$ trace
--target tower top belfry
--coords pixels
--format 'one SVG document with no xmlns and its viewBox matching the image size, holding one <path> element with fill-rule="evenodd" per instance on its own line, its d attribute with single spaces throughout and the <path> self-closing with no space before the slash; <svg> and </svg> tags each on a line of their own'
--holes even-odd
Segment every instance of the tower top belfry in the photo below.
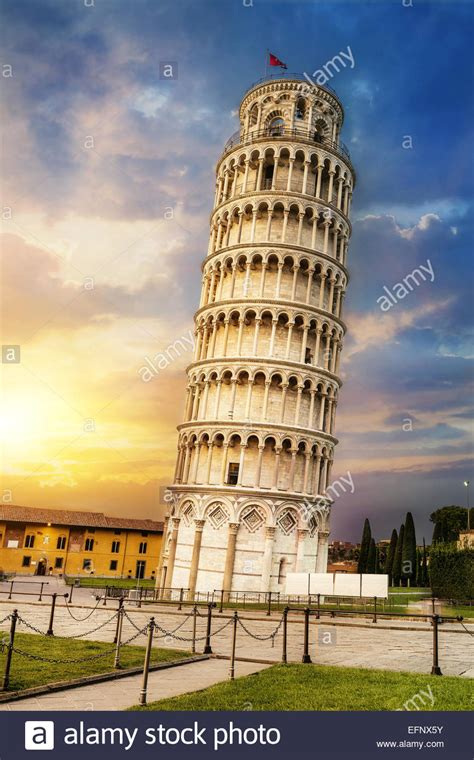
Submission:
<svg viewBox="0 0 474 760">
<path fill-rule="evenodd" d="M 284 591 L 287 571 L 322 571 L 326 569 L 331 499 L 328 495 L 335 443 L 335 414 L 340 390 L 339 365 L 345 326 L 341 315 L 348 278 L 346 259 L 351 228 L 349 219 L 354 173 L 347 150 L 340 139 L 344 109 L 330 88 L 314 85 L 295 75 L 277 75 L 250 86 L 239 108 L 240 128 L 228 141 L 216 166 L 216 187 L 208 253 L 203 263 L 201 300 L 195 316 L 196 344 L 194 359 L 188 368 L 188 386 L 184 421 L 179 427 L 178 453 L 165 548 L 157 580 L 162 587 L 183 587 L 195 591 Z"/>
</svg>

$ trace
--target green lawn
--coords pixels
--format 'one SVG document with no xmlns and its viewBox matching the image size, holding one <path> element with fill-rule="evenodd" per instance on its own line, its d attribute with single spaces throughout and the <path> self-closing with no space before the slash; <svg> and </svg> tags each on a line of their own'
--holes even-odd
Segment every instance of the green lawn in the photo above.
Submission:
<svg viewBox="0 0 474 760">
<path fill-rule="evenodd" d="M 77 579 L 80 581 L 80 586 L 84 588 L 105 588 L 105 586 L 114 587 L 133 588 L 137 588 L 137 579 L 130 579 L 90 577 L 82 577 L 78 578 L 69 576 L 65 579 L 68 586 L 69 585 L 73 585 Z M 156 582 L 152 579 L 143 579 L 138 582 L 138 587 L 149 588 L 154 588 Z"/>
<path fill-rule="evenodd" d="M 16 633 L 14 648 L 42 657 L 57 659 L 75 659 L 107 651 L 111 653 L 105 657 L 80 663 L 53 663 L 36 661 L 13 652 L 9 690 L 14 691 L 51 683 L 73 679 L 84 676 L 114 671 L 114 648 L 112 643 L 81 640 L 69 640 L 53 637 L 47 637 L 31 634 Z M 144 644 L 140 646 L 126 646 L 121 649 L 121 664 L 123 668 L 141 666 L 144 660 Z M 164 662 L 181 659 L 190 655 L 190 653 L 176 650 L 157 648 L 152 651 L 151 663 Z M 0 674 L 3 675 L 6 656 L 6 649 L 2 652 L 0 648 Z M 3 641 L 7 641 L 7 636 L 3 633 Z"/>
<path fill-rule="evenodd" d="M 148 704 L 145 708 L 136 707 L 131 709 L 170 711 L 274 710 L 279 711 L 308 710 L 338 711 L 343 710 L 390 710 L 405 709 L 404 705 L 422 690 L 425 703 L 417 702 L 422 710 L 472 710 L 472 681 L 458 677 L 446 677 L 365 669 L 295 664 L 277 665 L 253 675 L 221 683 L 201 691 Z M 410 705 L 412 711 L 417 708 Z"/>
</svg>

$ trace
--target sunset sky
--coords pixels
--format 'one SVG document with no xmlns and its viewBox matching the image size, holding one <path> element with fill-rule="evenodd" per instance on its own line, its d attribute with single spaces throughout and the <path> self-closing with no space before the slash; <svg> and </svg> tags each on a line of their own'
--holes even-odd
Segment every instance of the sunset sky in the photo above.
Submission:
<svg viewBox="0 0 474 760">
<path fill-rule="evenodd" d="M 245 90 L 264 74 L 266 47 L 288 64 L 289 71 L 312 73 L 339 52 L 350 48 L 356 64 L 337 73 L 331 81 L 347 111 L 343 139 L 350 149 L 358 178 L 352 210 L 353 234 L 348 258 L 351 279 L 344 309 L 349 329 L 341 362 L 344 383 L 337 415 L 334 479 L 350 471 L 356 489 L 335 502 L 331 538 L 359 540 L 364 516 L 369 516 L 377 538 L 386 538 L 408 510 L 413 511 L 419 539 L 432 537 L 428 514 L 442 504 L 466 504 L 463 483 L 472 473 L 472 232 L 472 100 L 469 96 L 472 71 L 472 14 L 468 3 L 414 1 L 412 8 L 397 2 L 280 2 L 276 0 L 94 0 L 6 0 L 2 2 L 3 54 L 2 344 L 21 346 L 21 362 L 2 367 L 3 498 L 15 504 L 97 510 L 119 515 L 160 518 L 163 514 L 162 492 L 173 476 L 178 424 L 182 417 L 189 351 L 146 384 L 138 374 L 144 362 L 190 331 L 200 289 L 200 265 L 206 252 L 214 185 L 214 165 L 227 138 L 238 128 L 236 109 Z M 415 268 L 429 263 L 434 273 L 385 313 L 376 301 Z M 178 79 L 160 80 L 160 63 L 177 62 Z"/>
</svg>

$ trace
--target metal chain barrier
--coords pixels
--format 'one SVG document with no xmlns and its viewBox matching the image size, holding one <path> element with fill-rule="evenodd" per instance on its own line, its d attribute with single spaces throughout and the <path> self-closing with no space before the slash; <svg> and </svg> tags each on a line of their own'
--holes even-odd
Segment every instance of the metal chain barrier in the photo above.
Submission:
<svg viewBox="0 0 474 760">
<path fill-rule="evenodd" d="M 57 639 L 63 639 L 63 640 L 79 638 L 92 634 L 104 627 L 115 619 L 118 614 L 117 610 L 111 617 L 94 628 L 89 631 L 78 633 L 74 632 L 72 635 L 56 636 Z M 48 635 L 47 633 L 42 631 L 30 623 L 20 616 L 18 616 L 18 622 L 22 624 L 37 634 L 44 636 Z"/>
<path fill-rule="evenodd" d="M 47 634 L 48 633 L 42 631 L 33 625 L 31 624 L 19 615 L 18 614 L 17 622 L 21 624 L 38 634 L 42 636 L 46 636 Z"/>
<path fill-rule="evenodd" d="M 272 645 L 274 644 L 274 640 L 278 633 L 282 625 L 284 620 L 283 614 L 278 624 L 274 631 L 269 635 L 261 635 L 252 633 L 248 628 L 244 625 L 239 616 L 237 616 L 237 620 L 239 624 L 246 634 L 252 638 L 256 640 L 261 641 L 272 640 Z"/>
<path fill-rule="evenodd" d="M 63 659 L 58 659 L 45 657 L 38 655 L 34 655 L 23 650 L 13 647 L 12 651 L 19 655 L 32 660 L 54 664 L 76 664 L 89 661 L 97 660 L 105 657 L 115 652 L 117 647 L 113 646 L 105 651 L 97 654 L 79 658 Z M 122 647 L 129 644 L 147 631 L 148 625 L 125 641 L 121 643 Z"/>
<path fill-rule="evenodd" d="M 101 597 L 97 597 L 97 603 L 95 607 L 90 611 L 90 613 L 83 618 L 78 618 L 74 616 L 70 609 L 70 606 L 66 599 L 66 608 L 70 616 L 77 622 L 83 622 L 93 615 L 92 614 L 97 610 L 97 609 L 101 601 Z"/>
<path fill-rule="evenodd" d="M 10 614 L 6 616 L 6 617 L 1 620 L 0 621 L 0 625 L 7 621 L 11 619 L 11 614 Z"/>
<path fill-rule="evenodd" d="M 463 622 L 464 621 L 460 620 L 458 621 L 468 634 L 472 636 L 474 635 L 474 632 L 469 630 Z"/>
<path fill-rule="evenodd" d="M 199 637 L 194 638 L 189 638 L 181 636 L 177 636 L 167 631 L 155 622 L 155 627 L 162 632 L 164 637 L 169 636 L 179 641 L 188 642 L 193 642 L 203 641 L 207 639 L 206 635 Z M 234 621 L 231 617 L 225 624 L 218 629 L 212 632 L 210 636 L 214 636 L 218 634 L 226 628 Z"/>
<path fill-rule="evenodd" d="M 64 640 L 71 639 L 80 638 L 94 633 L 103 628 L 115 619 L 118 614 L 117 610 L 111 617 L 97 626 L 93 629 L 82 633 L 74 633 L 71 635 L 66 635 L 64 636 L 60 635 L 56 635 L 56 638 Z"/>
</svg>

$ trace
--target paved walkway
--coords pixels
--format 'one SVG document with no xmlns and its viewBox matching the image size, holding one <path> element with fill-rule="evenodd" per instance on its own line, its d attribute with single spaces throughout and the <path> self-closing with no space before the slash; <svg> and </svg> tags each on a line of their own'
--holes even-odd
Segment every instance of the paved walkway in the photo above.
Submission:
<svg viewBox="0 0 474 760">
<path fill-rule="evenodd" d="M 76 710 L 80 711 L 123 710 L 138 704 L 141 685 L 141 675 L 136 675 L 92 685 L 83 686 L 63 691 L 20 700 L 0 705 L 0 711 L 66 711 Z M 210 659 L 161 670 L 153 671 L 149 674 L 147 702 L 150 702 L 206 688 L 219 682 L 224 681 L 229 678 L 229 662 L 225 660 Z M 236 662 L 236 677 L 242 676 L 257 672 L 269 666 L 260 663 Z"/>
<path fill-rule="evenodd" d="M 357 618 L 331 619 L 326 617 L 318 621 L 311 617 L 310 632 L 310 653 L 314 663 L 430 673 L 432 662 L 432 631 L 430 625 L 421 621 L 393 621 L 381 620 L 376 624 Z M 172 631 L 180 626 L 174 635 L 155 638 L 155 646 L 191 650 L 192 618 L 188 608 L 179 613 L 176 608 L 162 607 L 157 609 L 126 607 L 132 622 L 124 620 L 122 641 L 126 641 L 137 632 L 133 625 L 143 629 L 152 613 L 163 630 Z M 281 660 L 282 642 L 282 628 L 273 640 L 261 640 L 257 637 L 268 637 L 278 624 L 281 616 L 274 612 L 270 618 L 263 614 L 240 612 L 242 621 L 250 633 L 238 626 L 236 656 L 251 659 L 277 661 Z M 82 638 L 112 642 L 115 631 L 114 605 L 105 607 L 101 605 L 86 619 L 92 610 L 86 608 L 57 606 L 54 629 L 56 635 L 71 635 L 92 631 Z M 467 633 L 460 624 L 445 623 L 439 627 L 439 659 L 442 672 L 446 675 L 459 675 L 474 678 L 474 636 Z M 0 620 L 16 606 L 24 619 L 45 633 L 48 627 L 50 601 L 46 604 L 0 602 Z M 213 615 L 213 628 L 212 647 L 215 654 L 230 655 L 232 632 L 230 612 L 219 614 L 216 610 Z M 288 661 L 300 662 L 303 650 L 303 624 L 301 616 L 290 619 L 288 627 Z M 197 621 L 197 652 L 202 652 L 206 620 L 204 609 Z M 20 623 L 17 629 L 21 632 L 32 632 Z M 0 631 L 7 631 L 9 623 L 0 624 Z M 47 657 L 48 639 L 45 639 L 44 653 Z M 471 623 L 467 628 L 474 634 L 474 627 Z M 145 642 L 140 636 L 133 643 Z M 103 625 L 98 631 L 91 630 Z"/>
</svg>

